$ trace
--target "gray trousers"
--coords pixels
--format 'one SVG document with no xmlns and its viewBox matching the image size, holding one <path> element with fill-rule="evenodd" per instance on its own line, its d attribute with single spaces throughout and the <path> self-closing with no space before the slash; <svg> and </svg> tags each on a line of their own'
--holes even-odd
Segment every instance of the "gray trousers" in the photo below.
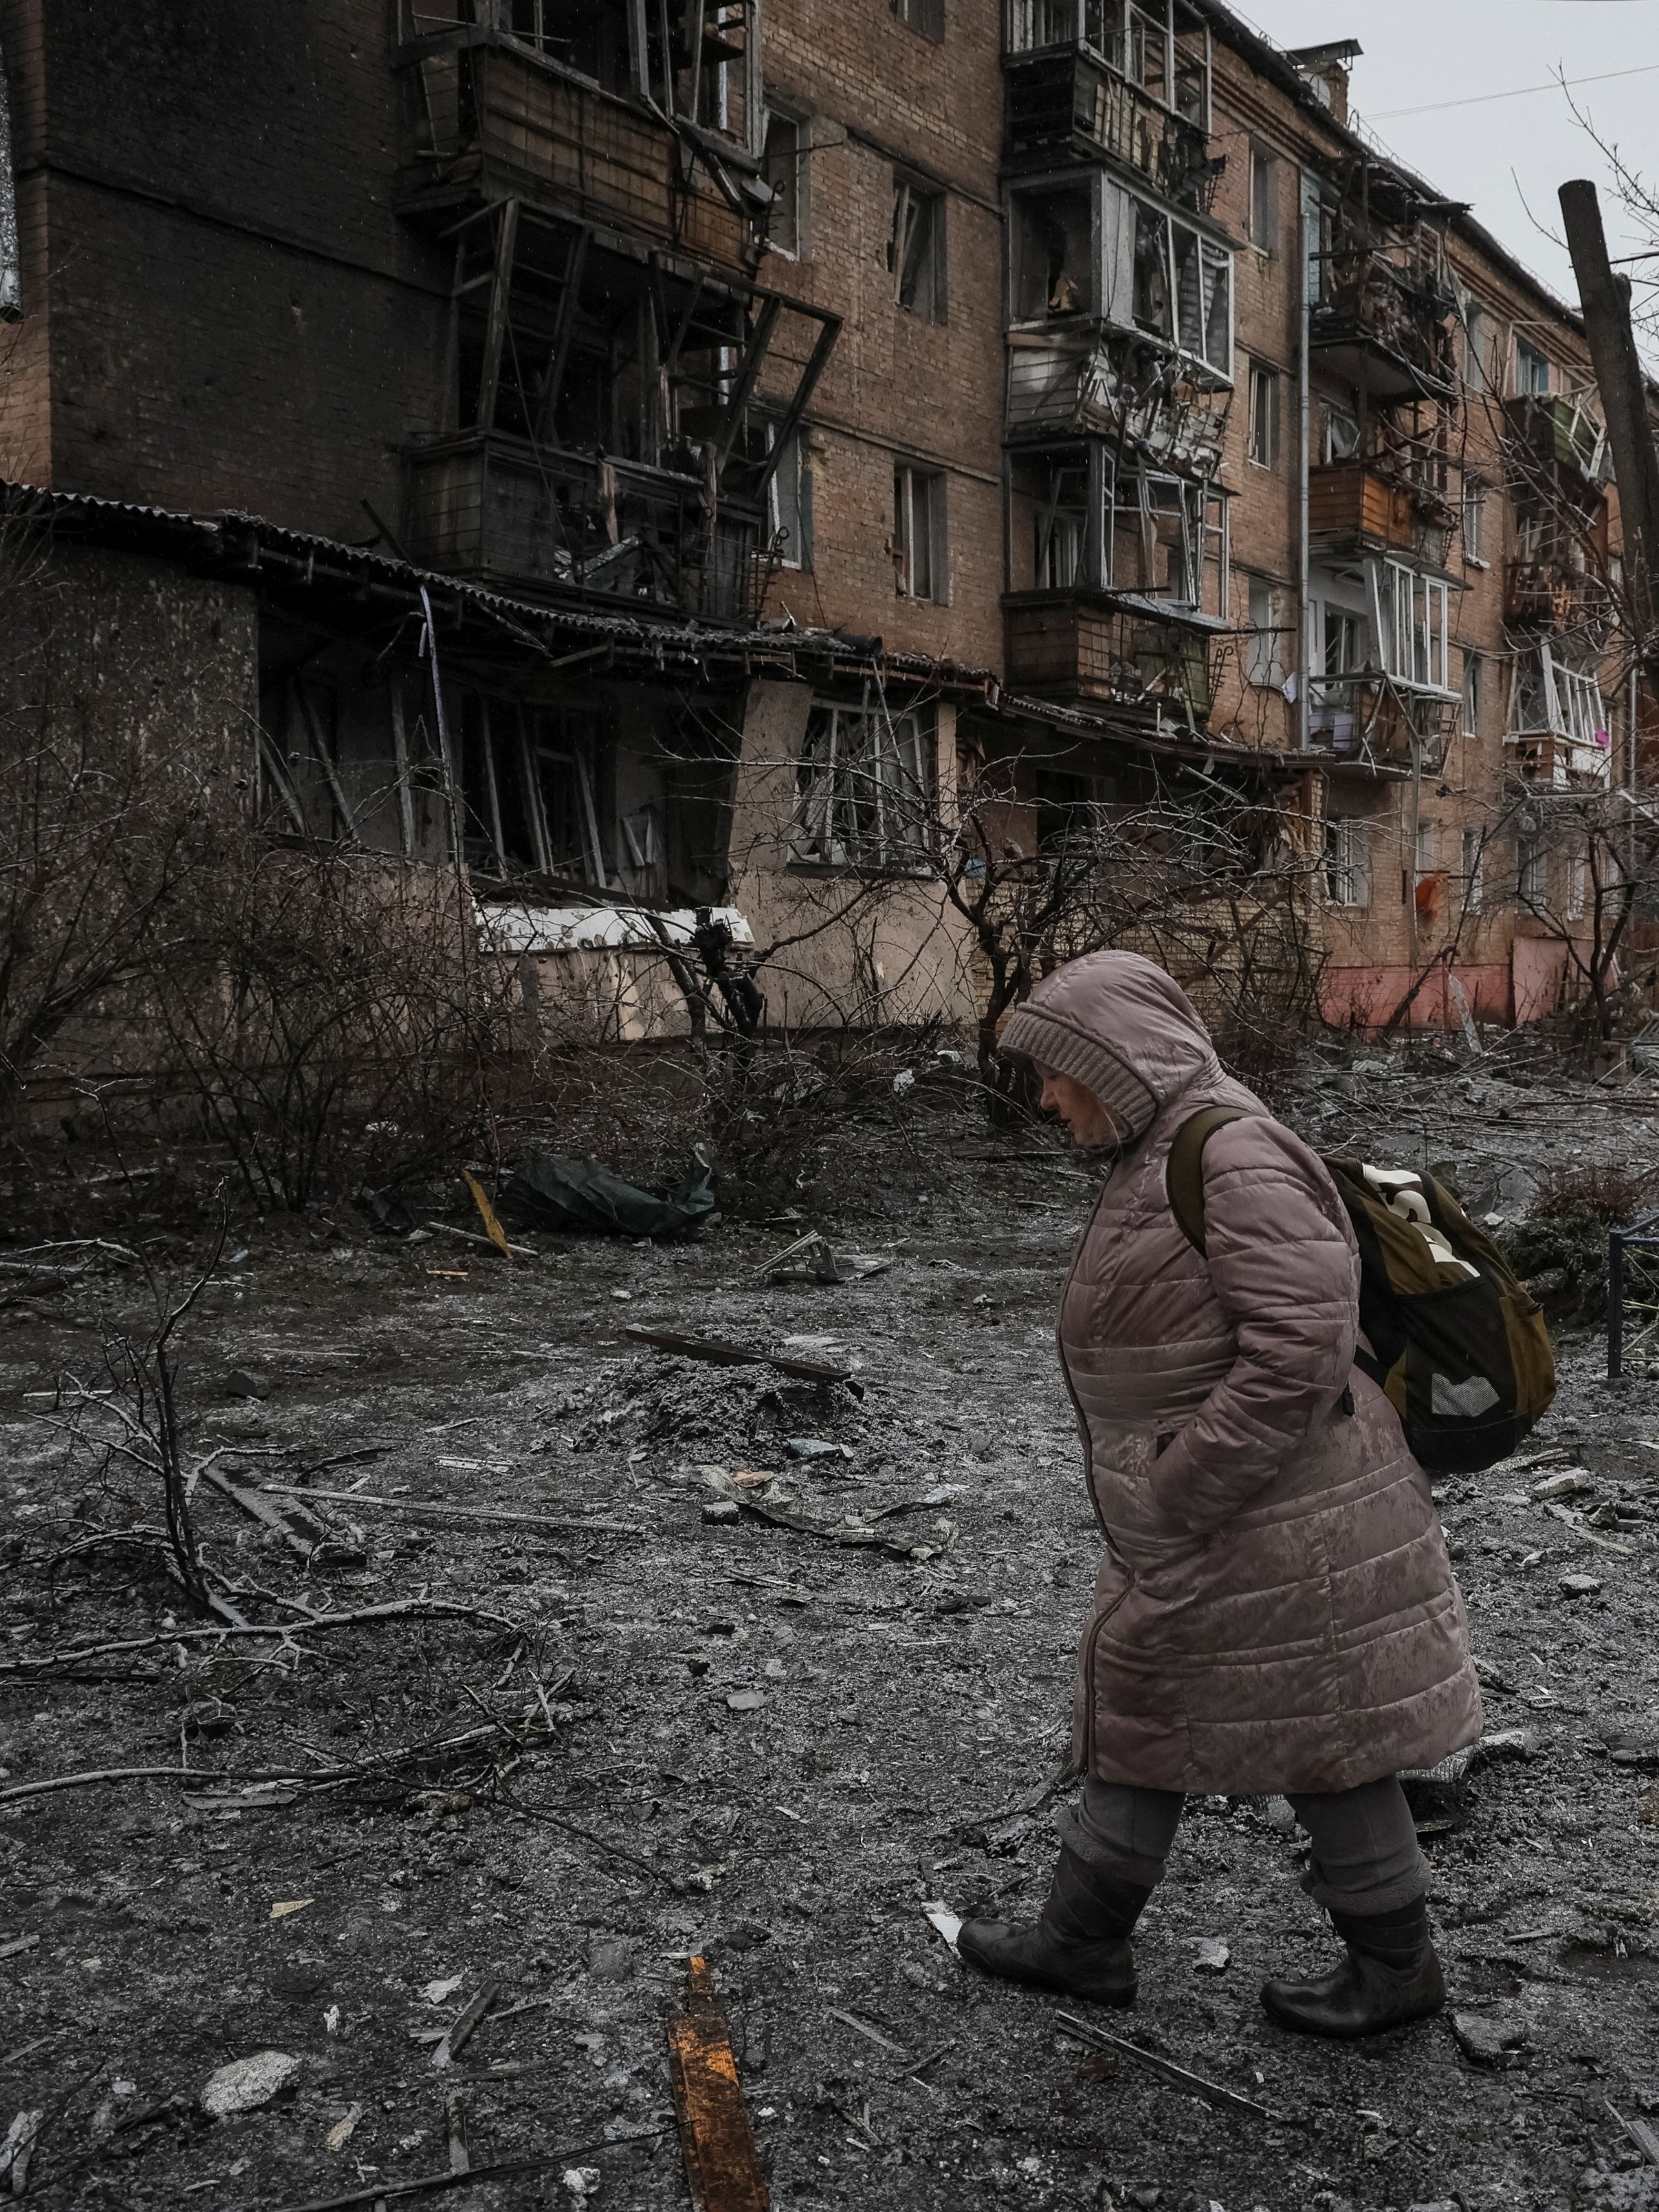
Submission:
<svg viewBox="0 0 1659 2212">
<path fill-rule="evenodd" d="M 1310 1875 L 1304 1885 L 1316 1902 L 1330 1910 L 1358 1915 L 1390 1913 L 1417 1901 L 1429 1888 L 1428 1871 L 1418 1844 L 1413 1816 L 1398 1779 L 1391 1776 L 1338 1793 L 1291 1795 L 1288 1802 L 1313 1840 Z M 1063 1842 L 1077 1856 L 1137 1886 L 1152 1887 L 1161 1881 L 1186 1800 L 1182 1793 L 1091 1780 L 1086 1780 L 1078 1807 L 1062 1810 L 1058 1820 Z"/>
</svg>

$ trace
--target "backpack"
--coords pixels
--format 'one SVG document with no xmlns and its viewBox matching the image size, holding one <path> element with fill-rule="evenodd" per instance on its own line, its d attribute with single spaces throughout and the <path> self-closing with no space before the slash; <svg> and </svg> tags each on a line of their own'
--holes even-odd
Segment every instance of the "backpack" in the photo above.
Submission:
<svg viewBox="0 0 1659 2212">
<path fill-rule="evenodd" d="M 1556 1388 L 1553 1352 L 1541 1311 L 1493 1243 L 1470 1221 L 1448 1189 L 1428 1173 L 1380 1169 L 1352 1158 L 1321 1155 L 1351 1217 L 1362 1261 L 1358 1319 L 1370 1351 L 1358 1348 L 1354 1364 L 1384 1391 L 1400 1416 L 1409 1448 L 1430 1475 L 1477 1473 L 1510 1455 L 1549 1407 Z M 1213 1106 L 1194 1114 L 1177 1131 L 1168 1158 L 1167 1186 L 1171 1208 L 1183 1233 L 1200 1255 L 1205 1251 L 1202 1152 L 1215 1129 L 1245 1116 L 1239 1109 Z"/>
</svg>

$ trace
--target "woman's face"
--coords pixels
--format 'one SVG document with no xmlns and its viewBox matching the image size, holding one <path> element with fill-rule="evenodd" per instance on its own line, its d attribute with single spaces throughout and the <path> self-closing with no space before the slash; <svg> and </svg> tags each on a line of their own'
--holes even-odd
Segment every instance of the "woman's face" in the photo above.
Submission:
<svg viewBox="0 0 1659 2212">
<path fill-rule="evenodd" d="M 1057 1115 L 1065 1123 L 1075 1144 L 1085 1148 L 1101 1148 L 1117 1143 L 1120 1134 L 1111 1115 L 1096 1094 L 1069 1076 L 1038 1064 L 1038 1072 L 1042 1085 L 1038 1104 L 1042 1111 Z"/>
</svg>

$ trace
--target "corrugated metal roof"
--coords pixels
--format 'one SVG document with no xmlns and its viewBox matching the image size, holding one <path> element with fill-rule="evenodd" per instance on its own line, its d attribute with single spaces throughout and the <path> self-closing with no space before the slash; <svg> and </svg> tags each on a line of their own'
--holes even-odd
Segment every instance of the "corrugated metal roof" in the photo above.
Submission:
<svg viewBox="0 0 1659 2212">
<path fill-rule="evenodd" d="M 292 530 L 241 509 L 194 514 L 0 479 L 0 510 L 21 520 L 70 523 L 114 540 L 138 539 L 191 565 L 247 571 L 246 538 L 259 551 L 367 577 L 417 599 L 422 590 L 452 605 L 459 600 L 492 616 L 540 650 L 559 641 L 586 639 L 653 654 L 684 659 L 795 653 L 857 671 L 878 668 L 884 675 L 983 693 L 993 682 L 988 672 L 924 655 L 888 651 L 879 640 L 851 640 L 834 631 L 784 623 L 744 627 L 596 605 L 526 599 L 377 550 Z"/>
</svg>

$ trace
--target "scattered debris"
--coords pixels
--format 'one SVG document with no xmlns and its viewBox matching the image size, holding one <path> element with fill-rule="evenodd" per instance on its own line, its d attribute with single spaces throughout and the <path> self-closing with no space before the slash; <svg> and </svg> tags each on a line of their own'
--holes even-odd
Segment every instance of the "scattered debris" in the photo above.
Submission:
<svg viewBox="0 0 1659 2212">
<path fill-rule="evenodd" d="M 769 1478 L 763 1487 L 740 1484 L 724 1468 L 710 1467 L 701 1469 L 703 1480 L 724 1500 L 775 1524 L 844 1547 L 879 1548 L 896 1557 L 921 1561 L 938 1556 L 954 1540 L 955 1524 L 943 1520 L 934 1525 L 939 1541 L 912 1541 L 902 1536 L 892 1536 L 863 1521 L 833 1522 L 811 1510 L 781 1477 Z"/>
<path fill-rule="evenodd" d="M 958 1936 L 963 1923 L 963 1917 L 953 1912 L 942 1900 L 924 1902 L 921 1907 L 924 1916 L 941 1936 L 953 1954 L 957 1951 Z"/>
<path fill-rule="evenodd" d="M 878 2046 L 901 2058 L 908 2058 L 910 2055 L 905 2048 L 855 2014 L 840 2008 L 832 2006 L 824 2008 L 828 2015 L 840 2021 Z"/>
<path fill-rule="evenodd" d="M 683 1357 L 728 1366 L 763 1365 L 795 1378 L 814 1382 L 854 1383 L 852 1370 L 764 1352 L 715 1340 L 695 1337 L 672 1331 L 630 1325 L 624 1330 L 628 1339 Z"/>
<path fill-rule="evenodd" d="M 211 2118 L 224 2118 L 266 2106 L 293 2084 L 301 2067 L 300 2058 L 277 2050 L 264 2050 L 218 2069 L 209 2079 L 199 2095 L 203 2110 Z"/>
<path fill-rule="evenodd" d="M 316 1901 L 313 1897 L 274 1903 L 270 1909 L 270 1919 L 275 1921 L 291 1916 L 307 1909 Z"/>
<path fill-rule="evenodd" d="M 798 1437 L 785 1439 L 784 1450 L 789 1457 L 799 1460 L 816 1460 L 839 1458 L 850 1462 L 854 1456 L 851 1449 L 843 1443 L 813 1437 Z"/>
<path fill-rule="evenodd" d="M 1115 2051 L 1161 2075 L 1216 2106 L 1244 2112 L 1285 2125 L 1290 2118 L 1203 2077 L 1142 2046 L 1103 2030 L 1066 2012 L 1057 2011 L 1054 2016 L 1075 2039 Z"/>
<path fill-rule="evenodd" d="M 245 1367 L 236 1367 L 228 1375 L 223 1386 L 227 1395 L 247 1399 L 262 1400 L 270 1395 L 270 1383 Z"/>
<path fill-rule="evenodd" d="M 1218 1938 L 1190 1937 L 1186 1940 L 1193 1946 L 1194 1953 L 1194 1970 L 1200 1972 L 1219 1974 L 1226 1970 L 1231 1957 L 1230 1947 L 1224 1940 Z"/>
<path fill-rule="evenodd" d="M 28 2166 L 44 2118 L 43 2109 L 22 2110 L 15 2115 L 0 2147 L 0 2185 L 5 2185 L 13 2197 L 21 2197 L 25 2193 Z"/>
<path fill-rule="evenodd" d="M 1501 2002 L 1488 2011 L 1461 2011 L 1452 2014 L 1453 2035 L 1466 2057 L 1477 2064 L 1498 2067 L 1507 2065 L 1528 2045 L 1527 2023 L 1516 2005 Z"/>
<path fill-rule="evenodd" d="M 475 1995 L 457 2017 L 434 2051 L 432 2063 L 438 2069 L 447 2068 L 470 2039 L 485 2015 L 499 1991 L 500 1982 L 492 1980 L 485 1984 Z"/>
<path fill-rule="evenodd" d="M 743 2096 L 729 2031 L 718 2005 L 706 1960 L 695 1955 L 689 1963 L 686 2009 L 669 2021 L 668 2038 L 672 2087 L 689 2185 L 696 2212 L 768 2212 L 771 2199 Z"/>
<path fill-rule="evenodd" d="M 1659 2132 L 1642 2118 L 1627 2118 L 1605 2097 L 1603 2100 L 1607 2111 L 1652 2166 L 1659 2166 Z"/>
<path fill-rule="evenodd" d="M 473 1199 L 488 1239 L 509 1262 L 523 1248 L 515 1248 L 510 1244 L 489 1196 L 479 1180 L 471 1171 L 464 1171 L 464 1179 Z"/>
<path fill-rule="evenodd" d="M 837 1255 L 823 1233 L 813 1231 L 794 1241 L 755 1273 L 773 1284 L 817 1282 L 833 1285 L 866 1279 L 886 1271 L 893 1265 L 890 1258 L 880 1255 L 847 1254 Z"/>
<path fill-rule="evenodd" d="M 352 2104 L 343 2117 L 329 2131 L 325 2138 L 326 2147 L 331 2152 L 337 2154 L 344 2148 L 362 2114 L 363 2108 L 361 2104 Z"/>
<path fill-rule="evenodd" d="M 1603 1588 L 1602 1580 L 1595 1576 L 1580 1573 L 1569 1573 L 1558 1577 L 1558 1587 L 1564 1595 L 1571 1598 L 1587 1597 L 1599 1595 Z"/>
<path fill-rule="evenodd" d="M 399 1513 L 416 1520 L 445 1526 L 472 1522 L 559 1533 L 589 1533 L 635 1535 L 641 1533 L 638 1524 L 594 1519 L 581 1519 L 508 1512 L 489 1508 L 449 1504 L 443 1501 L 383 1497 L 359 1492 L 342 1492 L 309 1487 L 300 1489 L 270 1484 L 262 1486 L 267 1495 L 349 1504 L 353 1507 Z"/>
<path fill-rule="evenodd" d="M 1534 1499 L 1542 1501 L 1559 1500 L 1593 1489 L 1595 1486 L 1587 1469 L 1576 1467 L 1553 1473 L 1531 1488 L 1530 1495 Z"/>
</svg>

